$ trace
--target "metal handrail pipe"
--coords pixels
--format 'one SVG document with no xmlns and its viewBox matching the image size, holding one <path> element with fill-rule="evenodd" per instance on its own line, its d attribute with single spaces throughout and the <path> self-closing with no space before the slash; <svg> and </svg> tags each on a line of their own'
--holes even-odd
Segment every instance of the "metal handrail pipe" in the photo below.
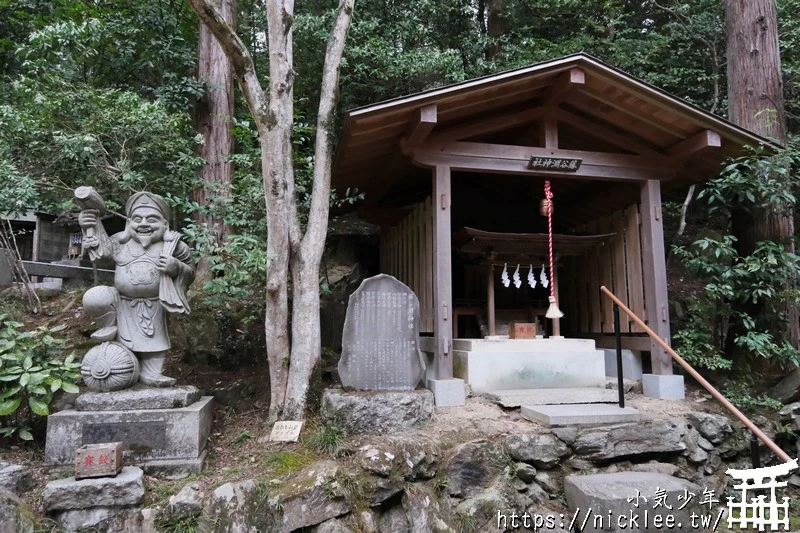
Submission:
<svg viewBox="0 0 800 533">
<path fill-rule="evenodd" d="M 737 408 L 668 345 L 650 328 L 609 290 L 604 286 L 600 286 L 601 291 L 614 301 L 623 311 L 675 360 L 690 375 L 701 385 L 730 412 L 738 419 L 772 451 L 785 462 L 789 462 L 793 459 L 785 452 Z"/>
</svg>

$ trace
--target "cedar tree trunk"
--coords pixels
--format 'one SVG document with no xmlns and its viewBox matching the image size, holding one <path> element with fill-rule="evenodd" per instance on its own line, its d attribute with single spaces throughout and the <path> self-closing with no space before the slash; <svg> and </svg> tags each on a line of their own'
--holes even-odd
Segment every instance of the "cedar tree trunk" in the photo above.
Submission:
<svg viewBox="0 0 800 533">
<path fill-rule="evenodd" d="M 231 118 L 234 112 L 233 69 L 230 61 L 222 48 L 206 25 L 201 20 L 199 28 L 197 77 L 204 83 L 204 95 L 197 103 L 195 111 L 195 130 L 203 137 L 203 143 L 199 146 L 198 153 L 206 162 L 198 172 L 203 184 L 194 191 L 194 200 L 204 207 L 215 197 L 229 197 L 232 180 L 232 165 L 228 159 L 233 150 L 233 140 Z M 217 246 L 221 246 L 225 241 L 228 231 L 223 220 L 216 220 L 202 212 L 197 215 L 198 222 L 206 224 L 209 229 L 211 240 Z M 216 5 L 225 21 L 234 29 L 236 21 L 236 0 L 216 0 Z M 200 285 L 210 279 L 208 259 L 203 256 L 198 265 L 196 278 Z"/>
<path fill-rule="evenodd" d="M 785 144 L 787 140 L 776 8 L 774 0 L 725 0 L 727 31 L 727 53 L 729 117 L 732 122 L 761 135 Z M 782 243 L 793 253 L 794 221 L 791 213 L 765 212 L 751 218 L 739 211 L 733 215 L 732 228 L 739 241 L 739 254 L 750 254 L 758 241 L 770 240 Z M 787 340 L 796 348 L 800 347 L 800 320 L 796 306 L 789 302 L 784 310 L 788 319 Z"/>
</svg>

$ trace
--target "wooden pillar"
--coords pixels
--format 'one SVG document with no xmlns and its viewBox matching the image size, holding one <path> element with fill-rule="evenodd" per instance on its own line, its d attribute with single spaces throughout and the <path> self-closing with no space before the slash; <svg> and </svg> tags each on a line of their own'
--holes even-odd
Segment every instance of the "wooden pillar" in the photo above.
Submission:
<svg viewBox="0 0 800 533">
<path fill-rule="evenodd" d="M 494 266 L 491 256 L 487 263 L 487 313 L 488 335 L 493 337 L 496 333 L 495 312 L 495 303 L 494 270 Z"/>
<path fill-rule="evenodd" d="M 559 289 L 557 273 L 558 263 L 559 259 L 558 256 L 555 256 L 553 269 L 551 272 L 551 279 L 550 281 L 553 285 L 555 298 L 560 310 L 561 310 L 561 303 L 559 295 Z M 560 318 L 552 319 L 552 336 L 559 337 L 561 336 L 560 323 Z"/>
<path fill-rule="evenodd" d="M 451 326 L 452 318 L 452 281 L 451 258 L 451 176 L 450 167 L 438 165 L 433 169 L 433 209 L 434 257 L 434 307 L 435 369 L 435 379 L 451 379 L 453 375 Z"/>
<path fill-rule="evenodd" d="M 656 180 L 646 180 L 641 186 L 642 255 L 646 314 L 647 325 L 655 331 L 662 340 L 670 344 L 670 334 L 666 268 L 661 208 L 661 195 L 660 182 Z M 657 342 L 651 340 L 652 374 L 669 375 L 673 374 L 671 358 Z"/>
</svg>

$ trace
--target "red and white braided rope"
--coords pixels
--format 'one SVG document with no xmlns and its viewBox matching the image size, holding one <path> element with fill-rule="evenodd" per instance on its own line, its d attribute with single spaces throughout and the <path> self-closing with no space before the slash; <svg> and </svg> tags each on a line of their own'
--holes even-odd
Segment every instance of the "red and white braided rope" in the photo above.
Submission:
<svg viewBox="0 0 800 533">
<path fill-rule="evenodd" d="M 545 197 L 548 203 L 547 213 L 548 219 L 549 258 L 550 276 L 550 295 L 553 300 L 555 299 L 554 266 L 553 239 L 552 217 L 553 209 L 553 204 L 552 200 L 553 196 L 550 185 L 550 181 L 546 179 L 544 187 Z"/>
</svg>

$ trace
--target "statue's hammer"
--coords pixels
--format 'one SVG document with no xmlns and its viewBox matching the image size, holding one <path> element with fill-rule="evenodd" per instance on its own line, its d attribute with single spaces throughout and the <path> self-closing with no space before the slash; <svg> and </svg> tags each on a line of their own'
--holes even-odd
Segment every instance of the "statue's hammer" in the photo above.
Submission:
<svg viewBox="0 0 800 533">
<path fill-rule="evenodd" d="M 91 210 L 96 212 L 99 217 L 105 214 L 106 207 L 102 198 L 92 186 L 82 186 L 74 189 L 74 196 L 76 203 L 83 210 Z M 93 237 L 94 235 L 95 228 L 86 228 L 86 237 Z"/>
</svg>

